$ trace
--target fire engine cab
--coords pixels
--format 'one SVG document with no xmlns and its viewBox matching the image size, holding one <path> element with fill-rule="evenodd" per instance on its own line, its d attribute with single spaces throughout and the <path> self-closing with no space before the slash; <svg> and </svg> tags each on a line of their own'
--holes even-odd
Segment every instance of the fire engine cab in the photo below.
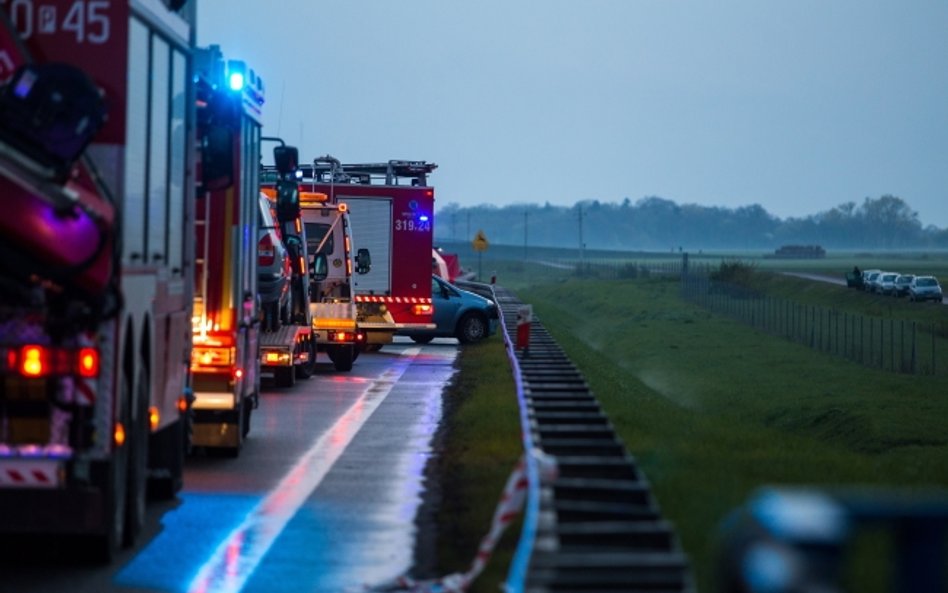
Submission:
<svg viewBox="0 0 948 593">
<path fill-rule="evenodd" d="M 88 535 L 92 548 L 107 560 L 121 544 L 130 545 L 142 529 L 147 489 L 169 497 L 181 486 L 187 431 L 193 243 L 190 227 L 196 152 L 190 77 L 195 4 L 113 0 L 109 2 L 0 1 L 0 195 L 5 213 L 0 223 L 0 532 Z"/>
<path fill-rule="evenodd" d="M 195 78 L 199 137 L 204 139 L 205 148 L 201 162 L 203 184 L 197 191 L 193 318 L 193 346 L 191 362 L 194 390 L 194 417 L 193 444 L 222 450 L 237 456 L 249 431 L 252 410 L 257 406 L 260 382 L 259 363 L 259 315 L 257 299 L 257 239 L 259 223 L 259 166 L 261 135 L 261 111 L 264 100 L 263 82 L 244 62 L 224 59 L 219 47 L 195 50 Z"/>
<path fill-rule="evenodd" d="M 345 164 L 330 156 L 315 158 L 312 166 L 301 166 L 300 189 L 327 195 L 328 204 L 346 206 L 355 253 L 371 253 L 371 265 L 360 266 L 362 273 L 354 277 L 351 293 L 357 308 L 358 330 L 365 334 L 366 349 L 377 349 L 390 342 L 398 330 L 433 329 L 431 287 L 434 190 L 428 183 L 428 176 L 437 168 L 436 164 L 423 161 L 391 160 L 385 163 Z"/>
</svg>

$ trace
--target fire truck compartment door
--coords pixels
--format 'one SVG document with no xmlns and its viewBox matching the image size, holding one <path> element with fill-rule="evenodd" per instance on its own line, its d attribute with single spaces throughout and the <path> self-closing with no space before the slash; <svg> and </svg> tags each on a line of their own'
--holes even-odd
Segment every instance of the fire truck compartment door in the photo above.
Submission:
<svg viewBox="0 0 948 593">
<path fill-rule="evenodd" d="M 356 251 L 362 248 L 368 249 L 372 259 L 371 269 L 367 274 L 353 276 L 356 293 L 363 294 L 390 295 L 391 287 L 392 263 L 392 200 L 388 198 L 376 198 L 339 196 L 339 201 L 346 203 L 349 209 L 349 219 L 352 230 L 353 249 Z"/>
</svg>

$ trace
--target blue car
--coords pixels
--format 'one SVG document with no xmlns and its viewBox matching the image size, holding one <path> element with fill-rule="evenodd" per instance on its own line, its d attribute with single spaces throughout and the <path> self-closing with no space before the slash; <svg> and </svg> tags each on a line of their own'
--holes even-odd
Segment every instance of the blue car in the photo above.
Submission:
<svg viewBox="0 0 948 593">
<path fill-rule="evenodd" d="M 455 337 L 462 343 L 475 342 L 494 334 L 497 329 L 499 316 L 496 304 L 489 299 L 459 288 L 437 276 L 432 276 L 432 289 L 433 321 L 437 327 L 430 330 L 407 330 L 399 334 L 408 336 L 417 343 L 427 343 L 437 337 Z"/>
</svg>

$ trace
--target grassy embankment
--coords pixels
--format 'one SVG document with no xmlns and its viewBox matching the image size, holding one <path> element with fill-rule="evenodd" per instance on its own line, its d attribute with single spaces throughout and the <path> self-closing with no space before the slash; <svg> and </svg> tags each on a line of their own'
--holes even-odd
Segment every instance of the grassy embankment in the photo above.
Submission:
<svg viewBox="0 0 948 593">
<path fill-rule="evenodd" d="M 482 342 L 464 346 L 459 354 L 459 371 L 445 396 L 445 418 L 437 469 L 441 499 L 436 519 L 438 526 L 438 550 L 437 569 L 440 575 L 468 571 L 482 538 L 488 532 L 494 511 L 504 487 L 523 450 L 518 406 L 513 380 L 502 337 L 495 335 Z M 487 567 L 470 590 L 474 593 L 495 593 L 507 577 L 507 568 L 515 550 L 519 535 L 519 519 L 506 532 Z"/>
<path fill-rule="evenodd" d="M 726 513 L 745 502 L 757 487 L 769 484 L 792 484 L 948 487 L 948 381 L 943 377 L 907 376 L 871 370 L 756 331 L 737 322 L 719 318 L 678 299 L 678 282 L 669 280 L 606 281 L 562 280 L 518 290 L 518 296 L 533 305 L 541 320 L 584 373 L 618 431 L 652 483 L 663 512 L 676 525 L 687 553 L 692 557 L 700 591 L 711 591 L 714 571 L 714 535 Z M 883 561 L 848 566 L 847 579 L 860 591 L 887 590 L 887 566 Z"/>
</svg>

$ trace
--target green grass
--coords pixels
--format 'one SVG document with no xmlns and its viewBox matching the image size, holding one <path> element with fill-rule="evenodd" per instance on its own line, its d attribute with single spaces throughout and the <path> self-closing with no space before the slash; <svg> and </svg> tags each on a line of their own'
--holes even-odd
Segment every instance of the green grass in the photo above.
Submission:
<svg viewBox="0 0 948 593">
<path fill-rule="evenodd" d="M 768 253 L 761 250 L 749 251 L 726 251 L 688 254 L 690 265 L 715 267 L 725 261 L 744 261 L 761 270 L 780 272 L 789 271 L 820 273 L 838 276 L 841 280 L 856 264 L 862 269 L 874 268 L 905 273 L 936 275 L 943 284 L 948 284 L 948 252 L 830 252 L 825 258 L 808 260 L 780 259 L 765 257 Z M 525 262 L 522 248 L 508 247 L 504 257 L 497 258 L 492 251 L 485 252 L 479 266 L 476 256 L 467 255 L 462 263 L 476 272 L 480 266 L 486 279 L 496 272 L 500 284 L 515 290 L 535 283 L 573 275 L 569 271 L 553 268 L 550 263 L 573 265 L 581 260 L 577 249 L 530 248 Z M 609 266 L 622 266 L 627 264 L 670 265 L 680 264 L 683 254 L 667 252 L 600 252 L 588 250 L 584 261 Z"/>
<path fill-rule="evenodd" d="M 712 591 L 716 532 L 726 513 L 745 502 L 756 488 L 770 484 L 854 485 L 919 488 L 948 487 L 948 381 L 943 377 L 906 376 L 871 370 L 758 332 L 739 323 L 716 317 L 678 299 L 678 283 L 669 280 L 609 281 L 560 280 L 517 290 L 519 298 L 533 305 L 539 319 L 582 370 L 612 422 L 650 480 L 666 517 L 675 523 L 687 553 L 692 557 L 700 592 Z M 848 575 L 859 591 L 885 590 L 877 564 L 853 566 Z"/>
<path fill-rule="evenodd" d="M 496 335 L 482 342 L 463 346 L 459 358 L 459 371 L 445 395 L 445 412 L 443 438 L 438 458 L 438 467 L 441 501 L 437 514 L 439 555 L 437 562 L 439 575 L 468 571 L 483 536 L 488 533 L 496 506 L 508 478 L 514 469 L 523 449 L 518 405 L 513 378 L 502 337 Z M 507 569 L 519 539 L 519 520 L 507 530 L 487 567 L 469 590 L 475 593 L 496 592 L 507 577 Z"/>
</svg>

